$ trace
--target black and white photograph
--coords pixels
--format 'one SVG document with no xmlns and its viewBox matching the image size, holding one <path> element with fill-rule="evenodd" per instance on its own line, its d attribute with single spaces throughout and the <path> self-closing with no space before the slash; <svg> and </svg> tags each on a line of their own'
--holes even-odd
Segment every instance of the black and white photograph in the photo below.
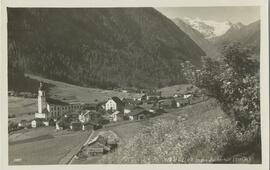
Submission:
<svg viewBox="0 0 270 170">
<path fill-rule="evenodd" d="M 6 7 L 7 50 L 7 108 L 7 127 L 8 166 L 37 165 L 149 164 L 242 164 L 262 165 L 263 161 L 262 114 L 270 114 L 262 111 L 261 98 L 261 67 L 262 57 L 261 39 L 262 35 L 261 6 L 242 6 L 215 6 L 103 7 Z"/>
</svg>

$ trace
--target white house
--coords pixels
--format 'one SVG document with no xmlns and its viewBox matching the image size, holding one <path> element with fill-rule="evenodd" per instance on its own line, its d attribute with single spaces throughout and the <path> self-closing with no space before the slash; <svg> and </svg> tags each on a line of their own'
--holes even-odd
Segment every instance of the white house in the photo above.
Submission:
<svg viewBox="0 0 270 170">
<path fill-rule="evenodd" d="M 185 99 L 189 98 L 193 95 L 191 94 L 184 94 L 183 97 Z"/>
<path fill-rule="evenodd" d="M 136 109 L 136 106 L 131 104 L 126 105 L 124 107 L 124 112 L 123 110 L 124 115 L 126 115 L 131 112 L 135 107 Z"/>
<path fill-rule="evenodd" d="M 125 115 L 131 112 L 131 109 L 129 108 L 124 108 L 124 115 Z"/>
<path fill-rule="evenodd" d="M 89 121 L 90 119 L 90 110 L 87 110 L 85 111 L 80 114 L 79 115 L 79 120 L 81 123 L 85 123 Z"/>
<path fill-rule="evenodd" d="M 31 122 L 31 126 L 32 128 L 36 128 L 37 126 L 37 121 L 36 120 L 32 120 Z"/>
<path fill-rule="evenodd" d="M 105 110 L 107 111 L 111 110 L 112 111 L 117 111 L 115 110 L 121 111 L 123 110 L 123 106 L 124 106 L 123 102 L 117 97 L 111 97 L 113 98 L 109 99 L 108 100 L 105 104 Z"/>
</svg>

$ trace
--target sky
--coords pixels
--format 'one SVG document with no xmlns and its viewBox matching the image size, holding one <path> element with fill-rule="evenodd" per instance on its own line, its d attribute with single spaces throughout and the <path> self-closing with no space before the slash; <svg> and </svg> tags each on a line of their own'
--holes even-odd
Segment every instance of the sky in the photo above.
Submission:
<svg viewBox="0 0 270 170">
<path fill-rule="evenodd" d="M 213 20 L 219 22 L 229 21 L 233 23 L 241 22 L 242 23 L 246 25 L 258 20 L 259 20 L 260 16 L 260 12 L 259 7 L 254 6 L 250 6 L 248 7 L 167 7 L 155 8 L 158 10 L 164 15 L 168 17 L 169 18 L 180 18 L 187 17 L 195 19 L 197 17 L 204 20 Z"/>
</svg>

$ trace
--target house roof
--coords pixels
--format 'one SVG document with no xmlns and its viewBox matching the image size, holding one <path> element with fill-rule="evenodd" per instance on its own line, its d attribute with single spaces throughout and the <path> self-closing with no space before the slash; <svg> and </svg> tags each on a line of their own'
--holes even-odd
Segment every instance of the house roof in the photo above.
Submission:
<svg viewBox="0 0 270 170">
<path fill-rule="evenodd" d="M 124 98 L 122 101 L 124 102 L 122 103 L 129 104 L 135 104 L 135 100 L 133 99 L 128 98 Z"/>
<path fill-rule="evenodd" d="M 124 108 L 127 109 L 131 109 L 129 110 L 136 108 L 136 106 L 132 104 L 126 104 Z"/>
<path fill-rule="evenodd" d="M 148 111 L 142 108 L 137 108 L 133 110 L 129 113 L 127 114 L 130 116 L 132 116 L 145 113 L 148 112 Z"/>
<path fill-rule="evenodd" d="M 112 115 L 116 115 L 120 113 L 120 111 L 116 111 L 111 114 Z"/>
<path fill-rule="evenodd" d="M 49 104 L 54 105 L 68 105 L 70 104 L 56 99 L 50 98 L 46 98 L 46 102 Z"/>
<path fill-rule="evenodd" d="M 82 116 L 84 116 L 90 113 L 90 110 L 81 110 L 83 111 L 79 114 Z"/>
<path fill-rule="evenodd" d="M 116 97 L 112 97 L 111 99 L 115 102 L 116 102 L 117 105 L 124 105 L 120 98 Z"/>
<path fill-rule="evenodd" d="M 86 104 L 82 107 L 85 109 L 90 109 L 97 108 L 98 104 L 96 103 L 88 103 L 90 104 Z"/>
<path fill-rule="evenodd" d="M 140 106 L 143 108 L 147 110 L 151 109 L 153 106 L 153 104 L 150 104 L 144 103 Z"/>
<path fill-rule="evenodd" d="M 90 147 L 86 149 L 89 151 L 87 152 L 101 153 L 104 151 L 104 148 L 100 147 L 101 148 L 96 148 Z"/>
<path fill-rule="evenodd" d="M 34 121 L 39 122 L 40 123 L 46 120 L 47 119 L 41 118 L 35 118 L 35 119 L 31 121 Z"/>
<path fill-rule="evenodd" d="M 97 136 L 88 143 L 88 145 L 91 145 L 97 142 L 104 145 L 107 143 L 107 139 L 103 136 L 99 135 Z"/>
<path fill-rule="evenodd" d="M 171 104 L 172 99 L 162 99 L 164 100 L 160 100 L 159 103 L 162 104 Z"/>
<path fill-rule="evenodd" d="M 146 95 L 151 96 L 161 96 L 161 91 L 148 91 L 146 94 Z"/>
<path fill-rule="evenodd" d="M 188 101 L 187 99 L 179 98 L 178 98 L 173 99 L 177 102 L 182 103 L 184 103 Z"/>
</svg>

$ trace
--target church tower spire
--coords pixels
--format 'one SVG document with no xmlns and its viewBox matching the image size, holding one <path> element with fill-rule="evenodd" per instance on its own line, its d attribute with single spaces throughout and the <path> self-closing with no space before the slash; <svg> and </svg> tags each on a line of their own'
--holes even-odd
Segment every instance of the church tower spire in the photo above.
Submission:
<svg viewBox="0 0 270 170">
<path fill-rule="evenodd" d="M 44 87 L 42 82 L 40 82 L 40 85 L 38 91 L 38 113 L 42 114 L 44 109 L 46 109 L 46 99 Z"/>
</svg>

